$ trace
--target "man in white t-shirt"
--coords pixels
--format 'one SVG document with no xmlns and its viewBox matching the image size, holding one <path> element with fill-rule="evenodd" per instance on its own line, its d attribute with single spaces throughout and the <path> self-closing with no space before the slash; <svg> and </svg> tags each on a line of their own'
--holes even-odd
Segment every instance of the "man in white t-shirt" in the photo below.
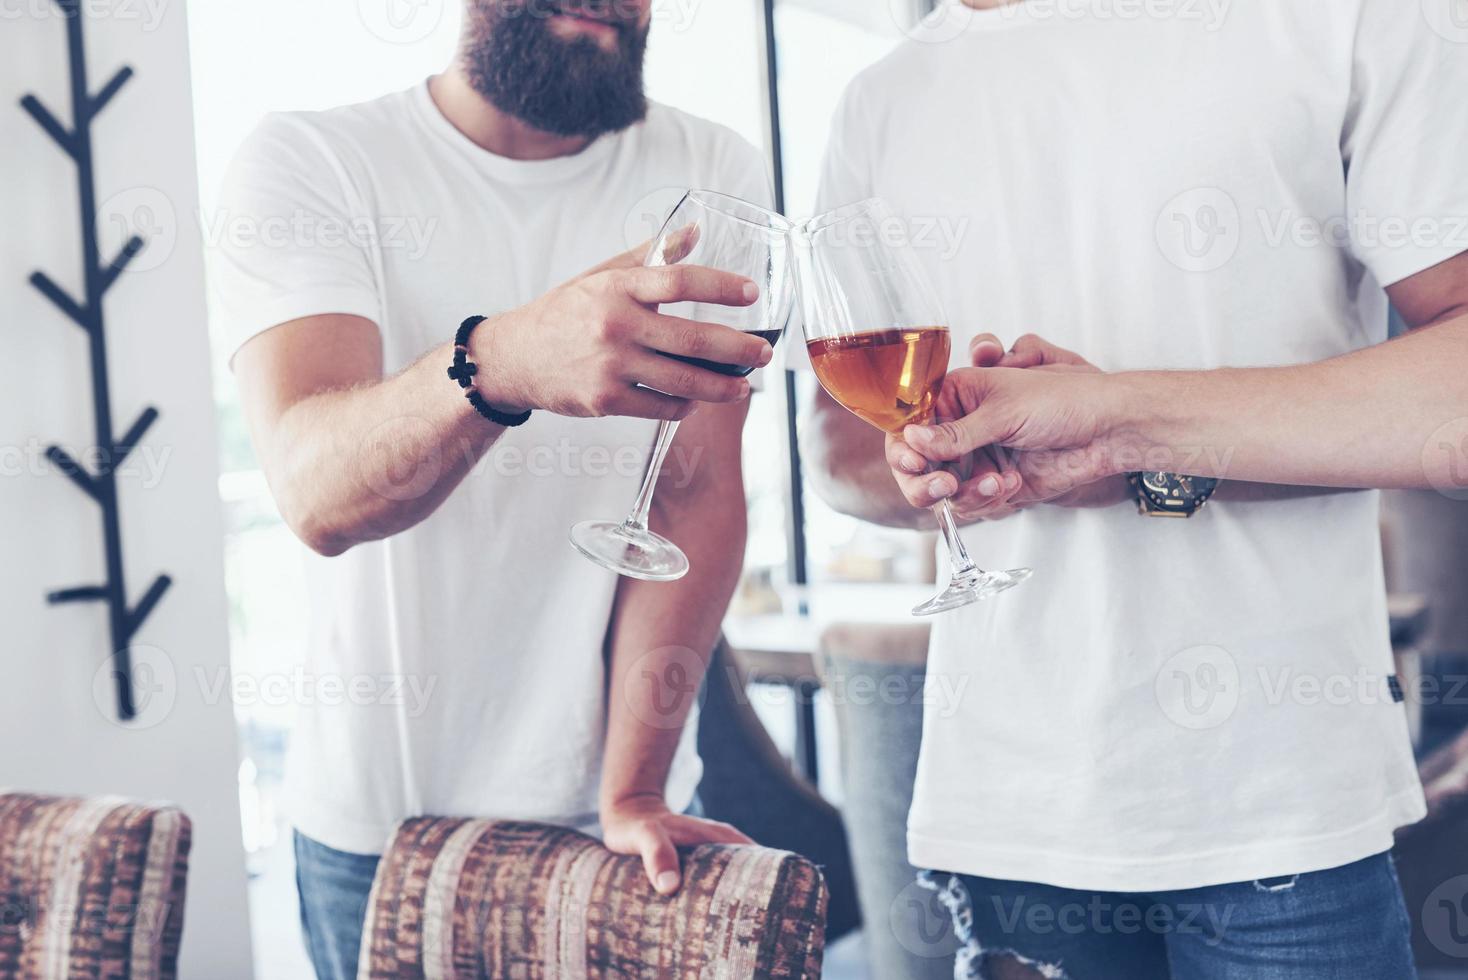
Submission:
<svg viewBox="0 0 1468 980">
<path fill-rule="evenodd" d="M 836 119 L 821 197 L 825 208 L 880 195 L 908 220 L 910 240 L 942 293 L 956 347 L 939 414 L 955 421 L 888 440 L 821 395 L 807 442 L 814 479 L 836 506 L 873 521 L 914 527 L 938 498 L 954 500 L 969 551 L 985 568 L 1033 567 L 1034 579 L 1007 593 L 934 620 L 928 671 L 970 680 L 956 710 L 928 709 L 909 828 L 909 858 L 957 915 L 962 972 L 1001 952 L 1051 976 L 1090 978 L 1410 978 L 1407 916 L 1389 857 L 1394 831 L 1425 813 L 1388 640 L 1376 493 L 1323 489 L 1449 484 L 1456 455 L 1437 448 L 1467 446 L 1468 183 L 1460 159 L 1468 138 L 1468 35 L 1398 0 L 1202 4 L 969 0 L 942 6 L 905 45 L 853 82 Z M 1387 292 L 1417 333 L 1387 344 Z M 977 467 L 963 478 L 933 468 L 952 459 Z"/>
<path fill-rule="evenodd" d="M 299 707 L 287 775 L 306 935 L 321 976 L 354 976 L 363 911 L 377 859 L 398 820 L 420 813 L 539 820 L 601 831 L 612 850 L 641 854 L 651 881 L 666 894 L 680 883 L 675 846 L 746 839 L 732 828 L 688 815 L 701 772 L 688 715 L 698 679 L 687 667 L 711 650 L 742 565 L 746 516 L 739 449 L 750 383 L 669 359 L 664 352 L 757 368 L 770 360 L 769 344 L 724 326 L 659 315 L 658 305 L 682 301 L 741 307 L 759 295 L 750 279 L 698 267 L 641 268 L 637 252 L 606 261 L 648 235 L 649 212 L 668 208 L 670 189 L 702 186 L 763 204 L 770 185 L 761 155 L 731 131 L 644 99 L 641 73 L 651 2 L 583 5 L 477 0 L 467 5 L 462 50 L 451 69 L 407 91 L 326 112 L 272 114 L 247 141 L 231 169 L 216 217 L 229 231 L 212 269 L 255 449 L 285 521 L 310 548 L 308 695 Z M 575 522 L 625 515 L 639 490 L 657 419 L 683 418 L 656 500 L 653 522 L 689 555 L 691 572 L 671 585 L 622 580 L 577 555 L 566 538 Z M 467 317 L 466 358 L 478 371 L 447 376 Z M 674 689 L 645 679 L 684 677 Z"/>
</svg>

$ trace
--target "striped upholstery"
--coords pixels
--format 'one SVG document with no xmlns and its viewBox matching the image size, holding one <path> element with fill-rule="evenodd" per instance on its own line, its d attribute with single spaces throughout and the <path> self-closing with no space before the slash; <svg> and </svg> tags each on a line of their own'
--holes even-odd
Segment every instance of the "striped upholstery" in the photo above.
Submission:
<svg viewBox="0 0 1468 980">
<path fill-rule="evenodd" d="M 178 808 L 142 806 L 113 798 L 84 799 L 0 793 L 0 977 L 33 980 L 76 978 L 131 978 L 137 980 L 174 977 L 182 925 L 186 872 L 191 829 L 189 820 Z"/>
<path fill-rule="evenodd" d="M 820 975 L 827 890 L 816 866 L 793 854 L 756 847 L 702 846 L 683 854 L 684 884 L 672 898 L 659 898 L 645 878 L 639 858 L 612 855 L 598 841 L 569 829 L 527 823 L 418 818 L 401 823 L 376 875 L 364 934 L 359 978 L 516 978 L 520 980 L 643 978 L 816 980 Z"/>
</svg>

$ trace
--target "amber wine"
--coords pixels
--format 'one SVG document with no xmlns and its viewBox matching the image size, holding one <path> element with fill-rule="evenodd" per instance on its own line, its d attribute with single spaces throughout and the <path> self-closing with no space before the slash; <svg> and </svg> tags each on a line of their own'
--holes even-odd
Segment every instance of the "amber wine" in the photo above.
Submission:
<svg viewBox="0 0 1468 980">
<path fill-rule="evenodd" d="M 950 347 L 949 331 L 941 326 L 882 330 L 809 340 L 807 346 L 814 371 L 827 392 L 841 405 L 883 431 L 898 433 L 907 425 L 927 421 L 933 414 L 935 402 L 948 366 Z"/>
</svg>

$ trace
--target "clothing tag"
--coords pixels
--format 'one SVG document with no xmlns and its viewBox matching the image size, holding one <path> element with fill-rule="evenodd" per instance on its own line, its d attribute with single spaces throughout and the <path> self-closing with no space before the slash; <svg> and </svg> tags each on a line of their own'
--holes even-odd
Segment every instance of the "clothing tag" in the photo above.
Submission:
<svg viewBox="0 0 1468 980">
<path fill-rule="evenodd" d="M 1388 677 L 1388 685 L 1392 698 L 1395 703 L 1402 703 L 1404 700 L 1404 693 L 1398 677 L 1395 674 Z"/>
</svg>

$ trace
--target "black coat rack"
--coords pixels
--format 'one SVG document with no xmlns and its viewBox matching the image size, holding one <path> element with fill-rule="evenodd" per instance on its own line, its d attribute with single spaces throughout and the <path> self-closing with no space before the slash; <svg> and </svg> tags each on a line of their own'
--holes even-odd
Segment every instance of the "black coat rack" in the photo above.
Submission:
<svg viewBox="0 0 1468 980">
<path fill-rule="evenodd" d="M 107 603 L 118 714 L 123 721 L 136 717 L 129 645 L 172 582 L 166 574 L 158 576 L 135 607 L 129 607 L 124 576 L 116 472 L 160 414 L 155 408 L 146 407 L 121 438 L 115 438 L 111 413 L 103 307 L 104 296 L 145 242 L 132 235 L 112 261 L 103 267 L 99 256 L 91 124 L 133 74 L 131 67 L 122 67 L 94 96 L 88 88 L 80 0 L 54 0 L 66 18 L 73 127 L 67 129 L 33 94 L 22 97 L 21 105 L 62 150 L 76 162 L 85 295 L 80 303 L 42 272 L 34 271 L 29 282 L 87 334 L 89 340 L 97 469 L 94 474 L 57 445 L 48 448 L 45 455 L 101 509 L 107 578 L 103 584 L 80 586 L 48 593 L 49 604 L 98 601 Z"/>
</svg>

